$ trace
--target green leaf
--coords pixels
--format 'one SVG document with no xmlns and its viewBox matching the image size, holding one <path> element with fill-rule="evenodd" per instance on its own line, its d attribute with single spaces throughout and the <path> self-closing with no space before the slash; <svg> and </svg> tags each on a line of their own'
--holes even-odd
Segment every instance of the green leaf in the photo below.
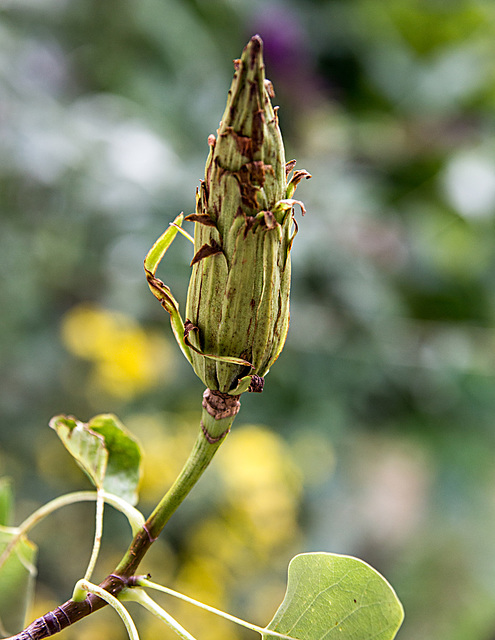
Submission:
<svg viewBox="0 0 495 640">
<path fill-rule="evenodd" d="M 342 640 L 393 640 L 402 622 L 404 615 L 402 606 L 391 586 L 381 575 L 366 563 L 353 557 L 324 553 L 308 553 L 296 556 L 289 565 L 287 590 L 284 600 L 267 628 L 300 640 L 331 640 L 335 638 Z M 264 632 L 263 639 L 275 639 L 273 635 Z"/>
<path fill-rule="evenodd" d="M 137 489 L 141 474 L 141 451 L 137 440 L 128 432 L 124 426 L 115 416 L 108 414 L 103 414 L 93 418 L 88 425 L 90 429 L 104 438 L 105 446 L 108 451 L 108 461 L 103 488 L 108 492 L 121 497 L 131 504 L 136 504 L 138 498 Z"/>
<path fill-rule="evenodd" d="M 13 634 L 24 628 L 26 616 L 32 600 L 35 578 L 37 573 L 35 564 L 37 555 L 37 547 L 24 536 L 21 536 L 11 550 L 6 560 L 0 568 L 0 632 L 4 635 Z M 1 526 L 0 531 L 0 557 L 11 540 L 17 536 L 18 530 Z"/>
<path fill-rule="evenodd" d="M 179 231 L 194 242 L 187 233 L 182 230 L 181 226 L 184 218 L 183 214 L 180 214 L 154 244 L 145 258 L 144 263 L 144 267 L 150 289 L 153 294 L 160 302 L 163 308 L 169 313 L 172 331 L 177 342 L 187 360 L 192 364 L 190 350 L 184 339 L 184 323 L 180 314 L 178 302 L 174 297 L 169 287 L 160 280 L 155 277 L 156 270 L 168 249 Z"/>
<path fill-rule="evenodd" d="M 180 229 L 184 218 L 183 214 L 181 214 L 175 218 L 173 222 L 154 244 L 145 258 L 144 265 L 146 270 L 150 271 L 154 275 L 156 272 L 158 266 L 175 238 L 177 233 Z"/>
<path fill-rule="evenodd" d="M 133 505 L 138 501 L 137 488 L 139 483 L 141 468 L 141 453 L 139 445 L 136 440 L 125 428 L 116 417 L 110 414 L 103 414 L 95 417 L 86 424 L 67 416 L 56 416 L 50 421 L 50 425 L 57 433 L 66 448 L 97 488 L 116 495 Z"/>
<path fill-rule="evenodd" d="M 76 461 L 79 466 L 83 469 L 95 487 L 102 488 L 105 475 L 108 458 L 108 452 L 105 447 L 104 439 L 94 432 L 90 431 L 88 425 L 73 418 L 60 415 L 53 418 L 50 422 L 50 427 L 54 429 L 66 448 Z"/>
<path fill-rule="evenodd" d="M 10 524 L 11 516 L 13 505 L 13 495 L 11 481 L 8 477 L 2 477 L 0 480 L 0 525 L 7 526 Z"/>
</svg>

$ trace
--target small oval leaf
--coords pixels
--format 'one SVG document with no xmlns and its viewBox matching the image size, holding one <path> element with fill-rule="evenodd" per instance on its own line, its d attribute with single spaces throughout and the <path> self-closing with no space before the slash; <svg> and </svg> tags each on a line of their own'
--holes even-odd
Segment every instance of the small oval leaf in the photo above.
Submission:
<svg viewBox="0 0 495 640">
<path fill-rule="evenodd" d="M 103 482 L 105 475 L 108 458 L 108 453 L 105 447 L 103 438 L 95 433 L 90 431 L 87 424 L 81 422 L 72 417 L 61 415 L 53 418 L 49 423 L 50 427 L 54 429 L 61 440 L 65 447 L 79 465 L 88 476 L 94 486 L 98 489 L 103 488 Z"/>
<path fill-rule="evenodd" d="M 275 636 L 270 634 L 269 629 L 299 640 L 333 640 L 392 640 L 400 627 L 404 616 L 402 606 L 390 584 L 374 569 L 363 561 L 352 557 L 326 553 L 307 553 L 296 556 L 289 565 L 287 591 L 282 603 L 263 635 L 264 640 L 275 640 Z"/>
<path fill-rule="evenodd" d="M 93 418 L 87 425 L 91 430 L 104 438 L 105 446 L 108 452 L 108 461 L 103 486 L 106 492 L 116 495 L 124 499 L 132 505 L 136 504 L 138 499 L 137 489 L 139 484 L 141 473 L 141 450 L 137 441 L 117 418 L 110 414 L 103 414 Z"/>
<path fill-rule="evenodd" d="M 88 476 L 97 489 L 103 489 L 122 498 L 131 504 L 135 504 L 137 500 L 137 487 L 139 482 L 141 470 L 141 453 L 139 445 L 136 440 L 125 428 L 115 416 L 108 414 L 103 414 L 95 417 L 87 424 L 66 416 L 56 416 L 50 421 L 50 425 L 57 433 L 65 447 Z"/>
</svg>

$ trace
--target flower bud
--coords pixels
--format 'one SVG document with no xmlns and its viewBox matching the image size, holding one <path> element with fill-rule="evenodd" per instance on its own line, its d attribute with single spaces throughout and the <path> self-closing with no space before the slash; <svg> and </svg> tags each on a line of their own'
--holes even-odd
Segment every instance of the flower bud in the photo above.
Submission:
<svg viewBox="0 0 495 640">
<path fill-rule="evenodd" d="M 235 72 L 226 107 L 216 138 L 212 134 L 209 139 L 210 151 L 206 165 L 205 176 L 197 192 L 195 213 L 185 218 L 195 222 L 194 244 L 195 254 L 191 263 L 192 271 L 188 290 L 184 342 L 190 349 L 190 359 L 196 373 L 210 390 L 237 395 L 247 390 L 261 391 L 263 377 L 282 350 L 289 325 L 290 251 L 296 231 L 293 216 L 293 193 L 300 179 L 310 177 L 306 171 L 295 171 L 288 182 L 296 161 L 286 163 L 277 114 L 270 101 L 273 94 L 270 83 L 265 80 L 261 37 L 254 36 L 244 50 L 240 60 L 235 61 Z"/>
</svg>

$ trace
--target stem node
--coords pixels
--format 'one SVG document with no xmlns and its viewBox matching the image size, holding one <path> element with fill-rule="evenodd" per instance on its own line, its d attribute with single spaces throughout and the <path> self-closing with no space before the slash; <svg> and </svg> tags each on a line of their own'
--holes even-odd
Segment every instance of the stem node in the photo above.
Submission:
<svg viewBox="0 0 495 640">
<path fill-rule="evenodd" d="M 234 418 L 240 408 L 239 396 L 231 396 L 231 395 L 207 388 L 203 395 L 202 407 L 215 419 L 218 420 L 228 418 Z"/>
</svg>

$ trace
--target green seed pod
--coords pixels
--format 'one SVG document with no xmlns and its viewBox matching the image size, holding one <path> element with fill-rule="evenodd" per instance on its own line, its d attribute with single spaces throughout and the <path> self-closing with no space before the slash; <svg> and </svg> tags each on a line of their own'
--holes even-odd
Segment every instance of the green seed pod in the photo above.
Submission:
<svg viewBox="0 0 495 640">
<path fill-rule="evenodd" d="M 207 388 L 203 406 L 207 416 L 213 416 L 215 420 L 232 418 L 238 410 L 237 396 L 246 391 L 262 391 L 264 376 L 283 348 L 289 324 L 290 251 L 297 228 L 293 215 L 293 204 L 300 204 L 304 215 L 304 205 L 291 197 L 301 179 L 311 177 L 305 170 L 294 171 L 295 160 L 286 163 L 276 110 L 271 105 L 272 89 L 264 74 L 261 38 L 255 35 L 244 49 L 241 59 L 235 62 L 235 72 L 225 112 L 217 134 L 209 138 L 210 150 L 204 178 L 196 195 L 196 212 L 184 218 L 196 223 L 194 240 L 182 229 L 183 215 L 179 215 L 153 246 L 145 258 L 144 265 L 150 290 L 170 316 L 173 333 L 183 353 Z M 179 231 L 193 242 L 195 247 L 187 301 L 187 320 L 183 323 L 177 302 L 169 288 L 155 275 L 160 262 Z"/>
<path fill-rule="evenodd" d="M 210 390 L 237 395 L 247 390 L 262 391 L 262 379 L 283 348 L 289 324 L 290 252 L 294 235 L 293 206 L 297 201 L 291 199 L 298 182 L 304 177 L 310 177 L 306 171 L 296 171 L 288 183 L 288 177 L 295 165 L 295 161 L 286 164 L 283 144 L 276 111 L 269 100 L 273 94 L 270 83 L 265 80 L 261 38 L 255 35 L 244 49 L 241 59 L 235 62 L 235 72 L 225 112 L 215 139 L 212 134 L 209 139 L 210 150 L 204 177 L 196 196 L 196 212 L 185 219 L 195 222 L 194 246 L 195 252 L 188 292 L 184 341 L 190 349 L 190 359 L 196 373 Z"/>
</svg>

